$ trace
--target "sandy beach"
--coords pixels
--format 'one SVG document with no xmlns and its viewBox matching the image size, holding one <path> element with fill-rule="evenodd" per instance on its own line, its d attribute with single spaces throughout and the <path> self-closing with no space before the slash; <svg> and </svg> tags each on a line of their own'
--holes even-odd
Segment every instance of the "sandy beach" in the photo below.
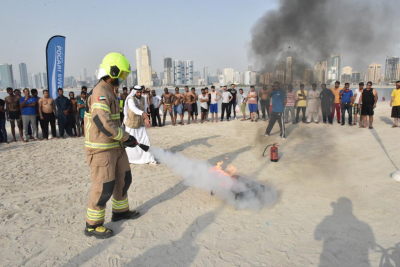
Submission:
<svg viewBox="0 0 400 267">
<path fill-rule="evenodd" d="M 37 142 L 1 144 L 0 231 L 0 266 L 250 266 L 400 266 L 400 240 L 397 227 L 400 213 L 399 183 L 392 180 L 389 175 L 400 167 L 400 128 L 392 129 L 389 102 L 377 105 L 373 130 L 337 125 L 287 124 L 287 140 L 278 139 L 280 129 L 276 124 L 270 137 L 262 137 L 268 122 L 234 121 L 193 125 L 157 127 L 148 129 L 153 146 L 208 162 L 213 165 L 222 160 L 224 169 L 230 164 L 236 167 L 239 174 L 249 179 L 274 185 L 280 193 L 279 201 L 272 207 L 259 210 L 237 210 L 209 192 L 183 185 L 181 177 L 174 175 L 168 166 L 131 165 L 133 181 L 129 191 L 130 208 L 137 208 L 143 216 L 133 221 L 111 222 L 111 204 L 107 207 L 106 226 L 112 228 L 117 235 L 107 240 L 90 239 L 83 234 L 88 197 L 91 182 L 89 170 L 84 153 L 83 138 L 72 138 Z M 279 161 L 274 163 L 261 156 L 265 146 L 279 141 Z M 393 265 L 381 265 L 386 261 Z"/>
</svg>

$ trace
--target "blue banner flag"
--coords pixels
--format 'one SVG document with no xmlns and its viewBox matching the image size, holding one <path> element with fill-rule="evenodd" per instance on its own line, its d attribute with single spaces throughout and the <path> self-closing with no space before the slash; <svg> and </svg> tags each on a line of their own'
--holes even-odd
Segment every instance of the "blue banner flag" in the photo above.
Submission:
<svg viewBox="0 0 400 267">
<path fill-rule="evenodd" d="M 57 35 L 50 38 L 47 44 L 46 49 L 47 76 L 49 93 L 50 97 L 54 99 L 58 97 L 57 90 L 59 88 L 63 88 L 64 84 L 64 74 L 65 52 L 65 37 Z"/>
</svg>

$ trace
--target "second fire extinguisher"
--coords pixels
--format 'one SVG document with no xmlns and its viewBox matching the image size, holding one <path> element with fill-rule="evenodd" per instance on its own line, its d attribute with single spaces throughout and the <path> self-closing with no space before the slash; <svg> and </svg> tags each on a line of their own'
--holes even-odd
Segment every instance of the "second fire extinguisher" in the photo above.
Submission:
<svg viewBox="0 0 400 267">
<path fill-rule="evenodd" d="M 266 151 L 268 147 L 271 147 L 270 152 L 270 160 L 273 162 L 277 162 L 278 160 L 278 145 L 277 143 L 273 143 L 275 144 L 268 145 L 265 149 L 262 156 L 264 156 Z"/>
</svg>

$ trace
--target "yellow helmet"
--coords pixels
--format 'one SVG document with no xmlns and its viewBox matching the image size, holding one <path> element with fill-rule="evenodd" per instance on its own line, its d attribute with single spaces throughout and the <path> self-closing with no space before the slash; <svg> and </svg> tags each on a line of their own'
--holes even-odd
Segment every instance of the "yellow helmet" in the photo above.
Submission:
<svg viewBox="0 0 400 267">
<path fill-rule="evenodd" d="M 123 81 L 127 78 L 131 71 L 129 62 L 126 58 L 126 57 L 119 53 L 109 53 L 104 57 L 102 62 L 100 66 L 111 78 L 116 79 L 120 79 L 118 80 Z"/>
</svg>

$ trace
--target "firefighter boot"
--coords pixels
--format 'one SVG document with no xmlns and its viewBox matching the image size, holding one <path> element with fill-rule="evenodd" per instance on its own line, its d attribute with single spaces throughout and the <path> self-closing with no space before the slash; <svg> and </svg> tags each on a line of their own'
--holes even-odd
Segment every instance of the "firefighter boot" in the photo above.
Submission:
<svg viewBox="0 0 400 267">
<path fill-rule="evenodd" d="M 99 239 L 105 239 L 110 237 L 113 235 L 113 231 L 110 229 L 105 228 L 102 224 L 100 225 L 94 225 L 92 226 L 86 223 L 86 227 L 84 231 L 85 235 L 90 237 L 93 236 Z"/>
<path fill-rule="evenodd" d="M 112 215 L 112 221 L 115 222 L 122 220 L 129 219 L 135 219 L 140 217 L 140 212 L 136 210 L 131 211 L 127 210 L 127 211 L 119 213 L 113 212 Z"/>
</svg>

